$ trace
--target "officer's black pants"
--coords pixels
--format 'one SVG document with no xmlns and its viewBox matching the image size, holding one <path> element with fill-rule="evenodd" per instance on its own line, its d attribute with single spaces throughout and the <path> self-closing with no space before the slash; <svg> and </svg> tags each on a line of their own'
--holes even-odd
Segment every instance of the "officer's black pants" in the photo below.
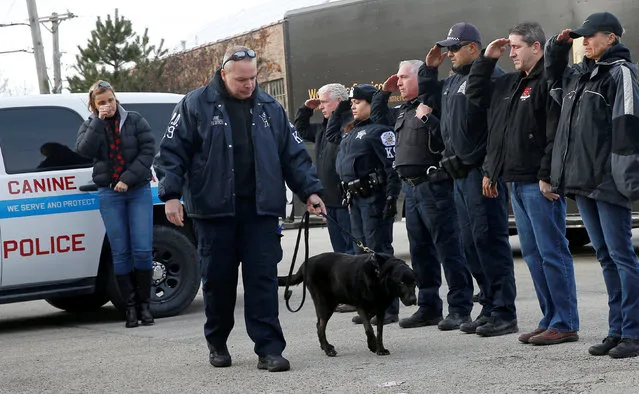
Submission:
<svg viewBox="0 0 639 394">
<path fill-rule="evenodd" d="M 442 315 L 442 301 L 439 295 L 439 290 L 442 282 L 441 277 L 442 265 L 448 286 L 447 300 L 449 312 L 470 315 L 473 307 L 473 286 L 471 274 L 466 264 L 454 198 L 453 180 L 444 180 L 437 182 L 424 182 L 415 186 L 404 184 L 403 188 L 406 198 L 406 227 L 409 240 L 412 266 L 418 278 L 419 286 L 418 304 L 421 312 L 425 317 L 436 317 Z"/>
<path fill-rule="evenodd" d="M 206 319 L 204 331 L 207 342 L 218 347 L 225 344 L 234 325 L 234 309 L 236 300 L 239 262 L 242 262 L 242 275 L 244 287 L 244 309 L 247 332 L 255 344 L 255 353 L 260 356 L 271 355 L 281 355 L 285 347 L 285 342 L 278 317 L 278 300 L 277 265 L 283 256 L 277 231 L 279 218 L 268 216 L 258 216 L 256 212 L 255 201 L 236 201 L 236 216 L 204 220 L 194 220 L 198 243 L 198 251 L 200 259 Z"/>
<path fill-rule="evenodd" d="M 466 178 L 455 180 L 455 198 L 466 258 L 471 272 L 477 281 L 480 288 L 480 303 L 483 307 L 481 314 L 495 316 L 505 320 L 516 319 L 516 309 L 515 304 L 516 290 L 512 252 L 509 242 L 508 223 L 508 190 L 503 182 L 498 181 L 498 190 L 499 194 L 497 198 L 487 198 L 482 195 L 482 182 L 483 176 L 480 169 L 476 168 L 471 170 Z"/>
<path fill-rule="evenodd" d="M 353 197 L 350 205 L 351 229 L 353 236 L 375 252 L 384 253 L 391 255 L 395 254 L 392 246 L 393 234 L 393 226 L 394 218 L 384 219 L 383 214 L 386 202 L 386 196 L 383 190 L 376 193 L 369 197 Z M 396 316 L 399 312 L 399 302 L 396 298 L 385 313 Z M 357 248 L 356 253 L 364 253 L 361 249 Z"/>
</svg>

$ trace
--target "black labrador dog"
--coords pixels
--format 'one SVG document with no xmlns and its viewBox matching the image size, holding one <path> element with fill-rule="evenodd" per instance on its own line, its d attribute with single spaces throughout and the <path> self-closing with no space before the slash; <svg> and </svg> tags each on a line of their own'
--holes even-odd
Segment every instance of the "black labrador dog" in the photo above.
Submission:
<svg viewBox="0 0 639 394">
<path fill-rule="evenodd" d="M 329 344 L 326 338 L 326 326 L 337 305 L 341 303 L 355 306 L 363 321 L 369 350 L 379 355 L 387 355 L 391 353 L 383 347 L 383 324 L 385 311 L 395 297 L 399 297 L 406 306 L 415 305 L 417 300 L 415 294 L 417 282 L 415 273 L 405 262 L 392 256 L 378 253 L 373 254 L 351 255 L 330 252 L 310 257 L 292 277 L 278 277 L 278 286 L 296 285 L 304 281 L 314 302 L 317 316 L 317 331 L 321 348 L 329 356 L 333 357 L 337 354 L 333 345 Z M 373 316 L 377 316 L 377 338 L 375 335 L 369 319 Z"/>
</svg>

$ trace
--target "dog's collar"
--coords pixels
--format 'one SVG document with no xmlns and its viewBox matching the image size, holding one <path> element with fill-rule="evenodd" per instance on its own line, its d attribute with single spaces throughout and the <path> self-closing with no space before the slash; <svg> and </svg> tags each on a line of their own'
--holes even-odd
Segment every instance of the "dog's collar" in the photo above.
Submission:
<svg viewBox="0 0 639 394">
<path fill-rule="evenodd" d="M 369 260 L 372 264 L 374 268 L 375 273 L 378 278 L 381 278 L 382 276 L 382 269 L 376 257 L 376 255 L 374 252 L 369 254 Z"/>
</svg>

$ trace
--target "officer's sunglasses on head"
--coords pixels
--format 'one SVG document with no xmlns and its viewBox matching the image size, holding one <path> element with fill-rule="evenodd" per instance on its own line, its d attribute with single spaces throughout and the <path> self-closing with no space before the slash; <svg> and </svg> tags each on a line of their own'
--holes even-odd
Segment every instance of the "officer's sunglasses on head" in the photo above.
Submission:
<svg viewBox="0 0 639 394">
<path fill-rule="evenodd" d="M 250 50 L 244 50 L 238 51 L 234 53 L 225 61 L 223 63 L 221 67 L 224 68 L 225 64 L 229 62 L 230 61 L 240 61 L 246 59 L 247 57 L 252 59 L 256 57 L 256 52 L 253 50 L 248 49 Z"/>
<path fill-rule="evenodd" d="M 463 47 L 468 45 L 472 43 L 473 42 L 464 42 L 466 43 L 461 43 L 452 45 L 447 47 L 447 50 L 452 53 L 457 53 Z"/>
</svg>

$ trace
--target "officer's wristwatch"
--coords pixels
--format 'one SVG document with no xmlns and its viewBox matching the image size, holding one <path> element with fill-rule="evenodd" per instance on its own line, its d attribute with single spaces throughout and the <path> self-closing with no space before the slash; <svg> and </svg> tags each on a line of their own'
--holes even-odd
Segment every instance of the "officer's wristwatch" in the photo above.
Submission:
<svg viewBox="0 0 639 394">
<path fill-rule="evenodd" d="M 419 119 L 424 123 L 428 123 L 427 122 L 429 118 L 429 115 L 421 115 L 423 116 Z"/>
</svg>

